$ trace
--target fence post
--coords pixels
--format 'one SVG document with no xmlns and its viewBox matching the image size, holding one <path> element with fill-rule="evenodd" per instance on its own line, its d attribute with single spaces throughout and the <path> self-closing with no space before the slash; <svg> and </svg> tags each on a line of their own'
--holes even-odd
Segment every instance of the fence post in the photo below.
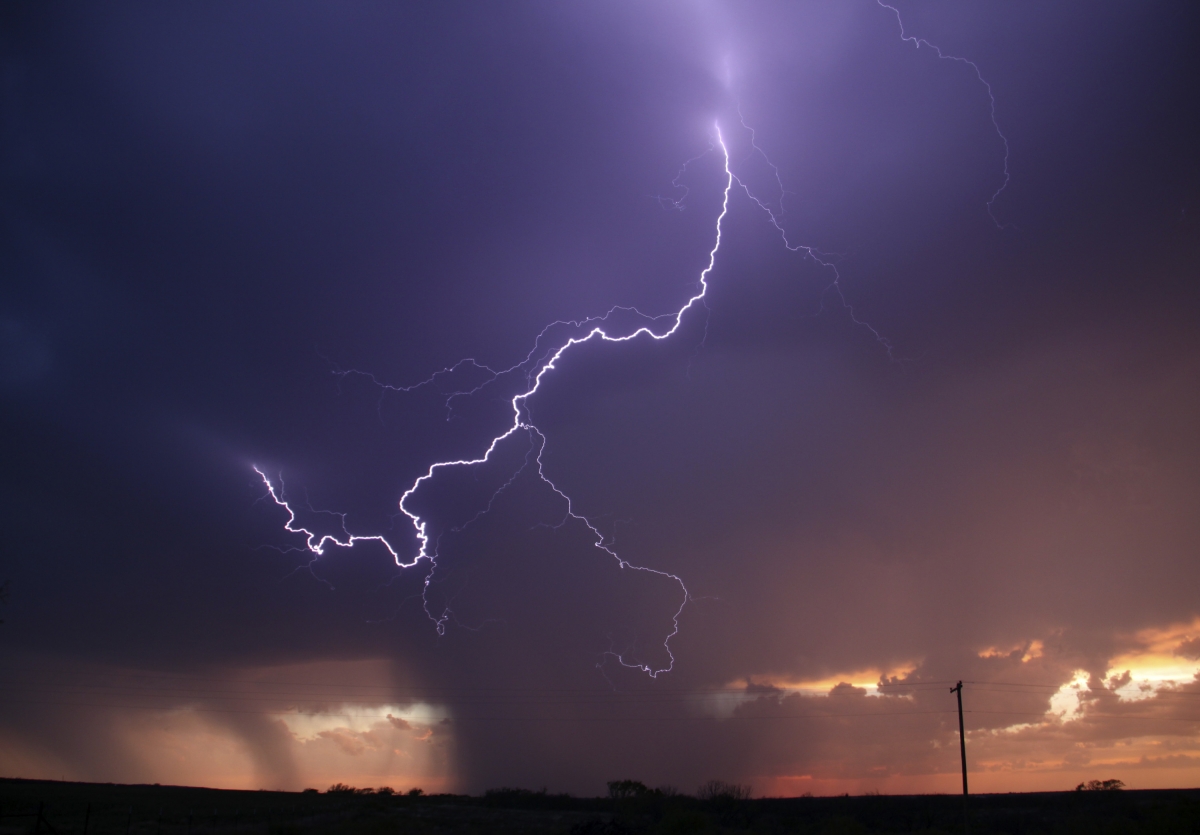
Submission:
<svg viewBox="0 0 1200 835">
<path fill-rule="evenodd" d="M 83 835 L 87 835 L 88 828 L 90 820 L 90 801 L 87 805 L 85 812 L 85 819 L 83 827 Z"/>
</svg>

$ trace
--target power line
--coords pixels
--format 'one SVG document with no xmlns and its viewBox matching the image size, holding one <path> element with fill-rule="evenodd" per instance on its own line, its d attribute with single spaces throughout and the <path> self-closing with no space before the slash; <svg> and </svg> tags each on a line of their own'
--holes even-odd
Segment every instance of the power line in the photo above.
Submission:
<svg viewBox="0 0 1200 835">
<path fill-rule="evenodd" d="M 954 710 L 928 710 L 924 711 L 889 711 L 849 712 L 829 711 L 798 714 L 732 714 L 728 716 L 589 717 L 585 716 L 550 717 L 479 717 L 468 714 L 451 717 L 456 721 L 617 721 L 731 721 L 821 718 L 834 719 L 846 717 L 938 715 L 953 714 Z M 311 713 L 283 710 L 243 710 L 228 708 L 212 708 L 187 705 L 136 705 L 111 702 L 79 702 L 47 701 L 27 702 L 11 700 L 0 700 L 0 704 L 14 706 L 50 706 L 142 711 L 258 715 L 300 718 L 307 717 L 366 718 L 360 713 L 315 712 Z M 1085 713 L 1080 718 L 1130 719 L 1161 722 L 1165 721 L 1200 722 L 1200 718 L 1151 716 L 1132 714 L 1104 713 Z M 1054 714 L 1020 711 L 968 710 L 964 714 L 999 715 L 1050 719 Z M 581 706 L 570 702 L 547 703 L 531 702 L 501 704 L 478 702 L 474 706 L 487 706 L 492 708 L 519 707 Z M 381 722 L 384 717 L 376 716 Z"/>
<path fill-rule="evenodd" d="M 836 719 L 846 717 L 925 715 L 947 714 L 951 710 L 920 711 L 832 712 L 816 712 L 801 714 L 735 714 L 728 716 L 675 716 L 657 717 L 619 716 L 615 717 L 543 716 L 519 717 L 483 717 L 467 715 L 453 717 L 452 721 L 643 721 L 732 721 L 823 718 Z M 0 704 L 14 706 L 39 706 L 43 705 L 169 712 L 181 708 L 165 708 L 157 706 L 74 702 L 25 702 L 0 700 Z M 258 711 L 210 708 L 196 708 L 188 707 L 187 712 L 229 714 L 248 714 L 299 718 L 310 715 L 344 718 L 363 718 L 360 714 L 332 713 L 307 714 L 285 711 Z"/>
</svg>

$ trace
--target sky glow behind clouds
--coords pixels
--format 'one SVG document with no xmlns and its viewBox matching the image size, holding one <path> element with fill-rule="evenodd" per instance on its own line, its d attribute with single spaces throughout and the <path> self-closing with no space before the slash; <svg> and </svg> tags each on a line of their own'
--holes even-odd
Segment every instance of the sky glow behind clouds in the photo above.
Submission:
<svg viewBox="0 0 1200 835">
<path fill-rule="evenodd" d="M 891 11 L 864 4 L 611 4 L 424 10 L 368 5 L 9 8 L 2 50 L 0 381 L 4 426 L 4 676 L 15 703 L 0 725 L 0 773 L 293 788 L 339 781 L 470 791 L 508 784 L 597 793 L 610 778 L 692 787 L 711 777 L 751 782 L 760 793 L 953 790 L 957 775 L 951 683 L 965 680 L 973 785 L 983 790 L 1051 789 L 1114 776 L 1132 786 L 1197 785 L 1197 481 L 1196 206 L 1195 14 L 1187 5 L 898 4 L 907 33 L 975 62 L 993 88 L 1013 179 L 987 212 L 1005 166 L 986 93 L 970 68 L 903 41 Z M 546 323 L 602 315 L 617 305 L 669 316 L 693 297 L 712 248 L 726 182 L 711 125 L 737 125 L 738 106 L 776 171 L 735 131 L 729 168 L 823 264 L 789 248 L 744 188 L 732 188 L 704 303 L 670 339 L 575 345 L 526 404 L 544 472 L 623 559 L 663 574 L 621 572 L 583 524 L 570 525 L 522 444 L 503 445 L 489 466 L 442 473 L 413 495 L 413 507 L 441 533 L 437 573 L 401 569 L 379 541 L 308 553 L 249 465 L 282 475 L 299 525 L 384 535 L 408 561 L 417 546 L 397 502 L 433 462 L 475 457 L 509 427 L 526 378 L 514 373 L 471 397 L 446 398 L 521 360 Z M 657 679 L 614 663 L 609 652 L 660 670 L 680 593 L 675 574 L 693 595 Z"/>
</svg>

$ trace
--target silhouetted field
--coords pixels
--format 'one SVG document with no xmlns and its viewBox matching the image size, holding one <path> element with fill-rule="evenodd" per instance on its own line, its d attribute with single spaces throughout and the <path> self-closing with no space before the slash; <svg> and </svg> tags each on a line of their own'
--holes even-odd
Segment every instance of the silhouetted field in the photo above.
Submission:
<svg viewBox="0 0 1200 835">
<path fill-rule="evenodd" d="M 686 796 L 653 793 L 617 798 L 582 798 L 512 789 L 495 790 L 482 797 L 447 795 L 417 796 L 327 792 L 307 793 L 220 790 L 164 786 L 96 784 L 0 779 L 0 835 L 186 835 L 310 835 L 364 833 L 556 833 L 560 835 L 617 835 L 621 833 L 811 833 L 815 835 L 851 835 L 855 833 L 962 833 L 962 798 L 950 795 L 837 797 L 745 800 L 727 796 L 704 800 Z M 1200 790 L 1160 790 L 1152 791 L 1076 792 L 981 795 L 970 798 L 971 835 L 1055 833 L 1114 835 L 1200 833 Z"/>
</svg>

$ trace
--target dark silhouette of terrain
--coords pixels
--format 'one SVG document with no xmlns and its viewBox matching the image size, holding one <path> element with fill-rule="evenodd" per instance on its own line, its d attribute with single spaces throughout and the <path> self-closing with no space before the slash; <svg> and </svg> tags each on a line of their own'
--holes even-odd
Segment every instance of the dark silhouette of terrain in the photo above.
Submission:
<svg viewBox="0 0 1200 835">
<path fill-rule="evenodd" d="M 797 833 L 805 835 L 850 835 L 870 833 L 962 833 L 962 807 L 959 795 L 820 797 L 748 799 L 745 787 L 710 780 L 695 797 L 647 787 L 635 780 L 612 781 L 608 797 L 585 798 L 512 788 L 493 789 L 481 797 L 356 789 L 338 784 L 332 790 L 295 792 L 241 791 L 150 785 L 124 785 L 0 779 L 0 835 L 211 835 L 335 835 L 405 833 L 596 835 L 683 835 L 690 833 Z M 1119 790 L 979 795 L 970 798 L 971 835 L 1035 835 L 1200 833 L 1200 789 L 1182 790 Z"/>
</svg>

